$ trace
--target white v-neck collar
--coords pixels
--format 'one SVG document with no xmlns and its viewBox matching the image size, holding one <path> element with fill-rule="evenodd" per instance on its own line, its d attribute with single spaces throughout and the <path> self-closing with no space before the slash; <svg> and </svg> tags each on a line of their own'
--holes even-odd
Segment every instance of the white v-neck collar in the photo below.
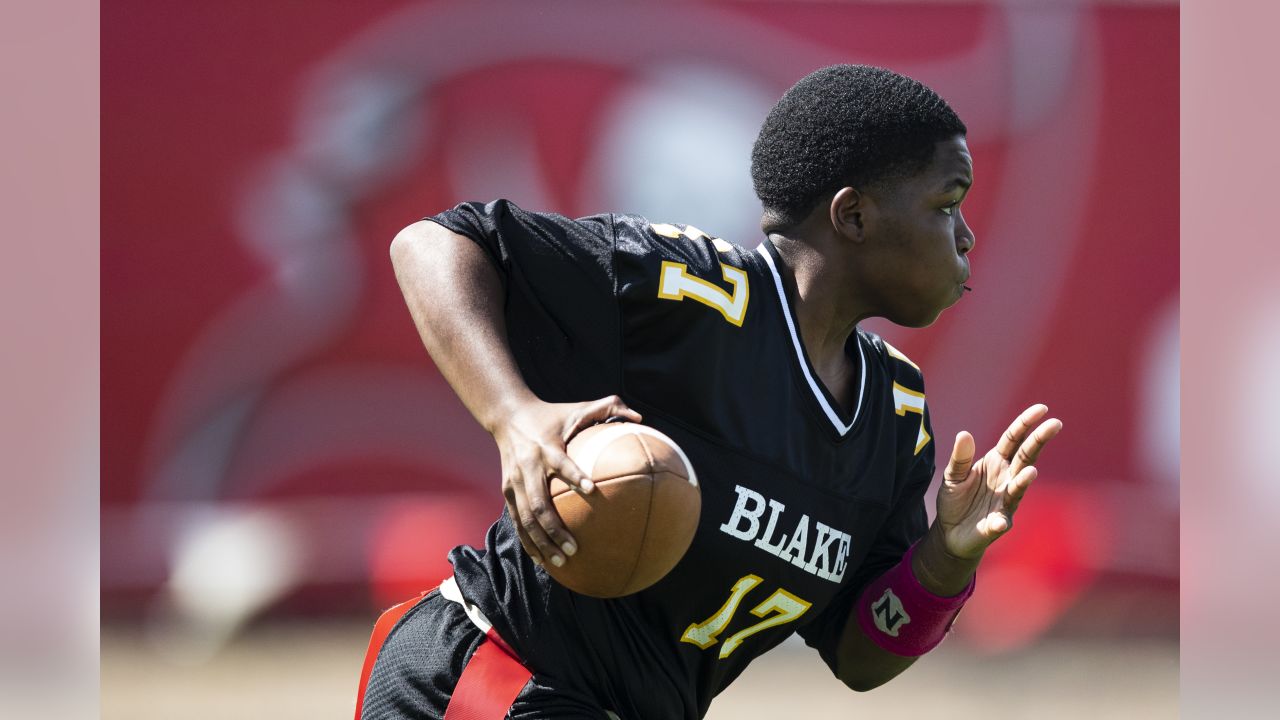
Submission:
<svg viewBox="0 0 1280 720">
<path fill-rule="evenodd" d="M 800 368 L 818 404 L 841 437 L 845 436 L 855 425 L 859 416 L 865 392 L 866 376 L 866 360 L 862 345 L 855 332 L 855 343 L 858 348 L 860 359 L 860 379 L 856 405 L 852 418 L 848 424 L 844 423 L 838 411 L 827 398 L 827 394 L 814 375 L 801 341 L 786 294 L 782 278 L 772 255 L 766 247 L 770 242 L 766 239 L 757 249 L 773 275 L 776 292 L 780 302 Z"/>
</svg>

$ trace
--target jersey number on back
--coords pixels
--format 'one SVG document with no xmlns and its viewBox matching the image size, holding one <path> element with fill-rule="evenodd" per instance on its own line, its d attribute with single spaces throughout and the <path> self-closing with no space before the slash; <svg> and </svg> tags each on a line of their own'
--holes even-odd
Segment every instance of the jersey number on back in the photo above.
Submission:
<svg viewBox="0 0 1280 720">
<path fill-rule="evenodd" d="M 728 657 L 748 637 L 763 630 L 797 620 L 812 604 L 780 588 L 749 612 L 762 620 L 734 634 L 724 641 L 718 654 L 721 659 Z M 681 640 L 695 645 L 704 650 L 716 644 L 718 637 L 729 624 L 746 594 L 763 581 L 759 576 L 749 574 L 739 579 L 732 587 L 730 596 L 717 612 L 702 622 L 691 624 L 682 635 Z"/>
</svg>

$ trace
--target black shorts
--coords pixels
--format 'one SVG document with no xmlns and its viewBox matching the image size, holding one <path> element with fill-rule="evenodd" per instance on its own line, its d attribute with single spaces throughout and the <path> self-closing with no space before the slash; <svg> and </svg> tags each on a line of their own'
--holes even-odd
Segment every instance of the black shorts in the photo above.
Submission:
<svg viewBox="0 0 1280 720">
<path fill-rule="evenodd" d="M 485 638 L 485 634 L 468 618 L 462 606 L 443 597 L 438 590 L 433 590 L 400 618 L 382 645 L 365 690 L 362 720 L 443 719 L 454 689 L 467 663 Z M 535 672 L 508 710 L 506 717 L 512 720 L 604 720 L 611 715 L 584 694 L 566 686 L 553 676 Z"/>
</svg>

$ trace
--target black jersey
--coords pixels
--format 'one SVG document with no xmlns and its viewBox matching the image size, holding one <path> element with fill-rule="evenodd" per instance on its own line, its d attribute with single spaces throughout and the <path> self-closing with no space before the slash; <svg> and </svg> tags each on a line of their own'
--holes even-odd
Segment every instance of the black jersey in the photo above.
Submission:
<svg viewBox="0 0 1280 720">
<path fill-rule="evenodd" d="M 490 529 L 484 550 L 461 546 L 449 555 L 463 594 L 484 612 L 532 670 L 590 688 L 601 704 L 627 720 L 702 717 L 717 694 L 754 659 L 797 631 L 834 670 L 838 640 L 860 588 L 900 560 L 908 546 L 924 534 L 927 522 L 923 496 L 934 472 L 933 446 L 920 369 L 875 335 L 857 330 L 846 345 L 860 376 L 856 407 L 848 414 L 827 393 L 803 351 L 777 253 L 769 241 L 750 251 L 686 226 L 656 223 L 635 215 L 602 215 L 579 219 L 524 211 L 502 199 L 485 205 L 465 204 L 429 219 L 477 241 L 500 271 L 506 290 L 506 316 L 511 349 L 530 388 L 545 401 L 586 401 L 615 393 L 684 449 L 698 475 L 702 496 L 701 520 L 689 551 L 669 575 L 646 591 L 607 601 L 578 595 L 562 587 L 529 561 L 505 512 Z"/>
</svg>

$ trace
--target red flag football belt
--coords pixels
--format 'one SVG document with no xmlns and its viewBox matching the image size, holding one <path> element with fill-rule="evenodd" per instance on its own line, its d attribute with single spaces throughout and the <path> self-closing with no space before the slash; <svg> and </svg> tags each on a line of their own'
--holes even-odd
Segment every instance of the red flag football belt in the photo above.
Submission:
<svg viewBox="0 0 1280 720">
<path fill-rule="evenodd" d="M 485 632 L 485 637 L 465 665 L 447 706 L 444 720 L 502 720 L 516 697 L 531 678 L 531 672 L 518 661 L 508 646 L 498 636 L 482 613 L 463 599 L 454 579 L 450 576 L 438 589 L 443 597 L 462 606 L 473 624 Z M 394 606 L 382 613 L 375 624 L 362 668 L 355 710 L 355 720 L 360 720 L 366 688 L 379 651 L 391 630 L 400 618 L 425 597 L 427 590 L 417 597 Z"/>
</svg>

